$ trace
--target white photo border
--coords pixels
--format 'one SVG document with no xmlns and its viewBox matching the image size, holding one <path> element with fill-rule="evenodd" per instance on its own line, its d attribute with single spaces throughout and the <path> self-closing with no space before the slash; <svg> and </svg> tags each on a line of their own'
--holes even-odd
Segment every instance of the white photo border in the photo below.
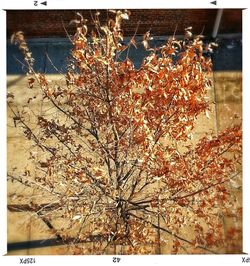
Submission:
<svg viewBox="0 0 250 266">
<path fill-rule="evenodd" d="M 15 265 L 20 264 L 20 258 L 27 258 L 27 256 L 4 256 L 7 252 L 7 200 L 6 163 L 7 150 L 6 147 L 7 140 L 6 129 L 6 65 L 6 10 L 20 10 L 77 9 L 106 9 L 111 8 L 115 9 L 156 8 L 178 8 L 185 9 L 202 8 L 206 9 L 233 8 L 246 8 L 242 11 L 243 25 L 243 53 L 242 57 L 243 63 L 243 161 L 243 249 L 244 254 L 240 255 L 184 255 L 179 256 L 167 255 L 162 255 L 158 256 L 152 255 L 143 256 L 137 255 L 125 255 L 77 256 L 28 256 L 36 259 L 37 265 L 55 265 L 59 263 L 82 265 L 98 264 L 103 265 L 112 265 L 114 256 L 122 259 L 118 264 L 125 265 L 134 265 L 142 263 L 146 265 L 185 265 L 239 265 L 246 261 L 250 252 L 250 214 L 248 213 L 250 208 L 249 187 L 250 185 L 248 165 L 250 161 L 250 142 L 248 138 L 250 134 L 250 122 L 248 122 L 250 113 L 250 92 L 248 87 L 250 83 L 249 66 L 250 53 L 249 49 L 250 45 L 250 12 L 248 8 L 250 7 L 250 1 L 238 0 L 217 0 L 217 5 L 210 4 L 211 0 L 183 0 L 167 1 L 157 0 L 151 1 L 133 0 L 109 0 L 105 1 L 101 0 L 82 1 L 72 0 L 47 0 L 47 6 L 40 5 L 46 0 L 38 0 L 39 6 L 35 8 L 33 0 L 23 1 L 7 0 L 0 4 L 2 6 L 0 10 L 1 42 L 0 41 L 1 48 L 0 97 L 1 101 L 0 106 L 0 118 L 1 128 L 0 132 L 1 146 L 1 179 L 0 188 L 1 202 L 0 206 L 1 228 L 0 235 L 1 239 L 0 244 L 0 265 Z"/>
</svg>

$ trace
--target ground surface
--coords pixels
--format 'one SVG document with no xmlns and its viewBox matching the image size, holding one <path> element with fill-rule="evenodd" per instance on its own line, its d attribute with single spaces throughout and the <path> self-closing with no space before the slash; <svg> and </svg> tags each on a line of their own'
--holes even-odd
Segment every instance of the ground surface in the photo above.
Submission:
<svg viewBox="0 0 250 266">
<path fill-rule="evenodd" d="M 194 142 L 196 141 L 207 132 L 214 132 L 215 134 L 219 131 L 234 123 L 240 123 L 242 115 L 242 80 L 241 67 L 242 61 L 240 40 L 221 41 L 220 49 L 213 54 L 214 69 L 213 76 L 214 84 L 208 95 L 211 109 L 209 120 L 205 116 L 199 117 L 194 135 Z M 56 42 L 49 41 L 37 42 L 31 42 L 31 49 L 36 60 L 36 69 L 49 74 L 49 80 L 60 80 L 60 75 L 53 73 L 58 73 L 58 70 L 64 72 L 66 68 L 65 59 L 68 55 L 70 45 L 64 38 Z M 25 213 L 12 212 L 8 212 L 8 243 L 50 238 L 51 234 L 46 230 L 46 226 L 35 218 Z M 25 104 L 24 100 L 27 92 L 27 82 L 22 69 L 19 64 L 16 63 L 16 59 L 22 60 L 20 53 L 15 46 L 8 45 L 8 62 L 7 91 L 15 93 L 19 105 Z M 8 167 L 9 171 L 13 167 L 24 167 L 29 152 L 27 142 L 23 137 L 21 133 L 17 131 L 8 111 Z M 48 247 L 50 248 L 18 250 L 9 254 L 64 254 L 66 250 L 62 247 Z M 11 195 L 14 191 L 23 195 L 32 193 L 36 195 L 37 191 L 26 191 L 19 187 L 8 184 L 8 202 L 12 201 Z M 218 251 L 223 253 L 240 252 L 242 248 L 240 238 L 233 246 L 227 249 Z M 234 222 L 234 218 L 225 217 L 225 231 Z M 135 65 L 139 67 L 144 52 L 141 51 L 135 61 Z M 235 192 L 240 202 L 241 200 L 241 186 Z M 131 56 L 135 53 L 132 49 Z M 27 226 L 23 227 L 25 221 Z M 45 54 L 46 51 L 50 59 Z M 39 108 L 39 106 L 34 106 L 34 108 Z M 49 62 L 53 61 L 53 65 Z M 44 231 L 41 233 L 37 232 Z"/>
</svg>

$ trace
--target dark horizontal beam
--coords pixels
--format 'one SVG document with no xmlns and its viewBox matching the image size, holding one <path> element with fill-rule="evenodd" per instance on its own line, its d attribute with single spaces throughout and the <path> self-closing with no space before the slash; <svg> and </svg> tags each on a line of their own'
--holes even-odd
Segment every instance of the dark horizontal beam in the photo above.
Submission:
<svg viewBox="0 0 250 266">
<path fill-rule="evenodd" d="M 62 239 L 59 234 L 57 238 L 55 238 L 38 240 L 24 241 L 20 242 L 10 243 L 7 244 L 7 248 L 8 252 L 16 250 L 22 250 L 27 249 L 40 248 L 54 246 L 66 245 L 86 243 L 93 242 L 102 241 L 106 241 L 109 237 L 109 235 L 105 234 L 107 235 L 91 235 L 87 237 L 84 239 L 70 238 L 66 238 Z M 40 210 L 47 211 L 48 211 L 61 207 L 61 205 L 57 204 L 39 204 L 41 205 L 33 204 L 11 204 L 7 205 L 8 210 L 12 212 L 39 212 Z M 51 229 L 54 229 L 50 222 L 46 219 L 42 217 L 43 222 Z"/>
<path fill-rule="evenodd" d="M 8 252 L 18 250 L 30 249 L 47 247 L 65 245 L 69 245 L 74 243 L 76 244 L 94 242 L 101 241 L 105 241 L 108 239 L 108 235 L 94 235 L 82 240 L 78 240 L 74 238 L 69 238 L 61 240 L 57 238 L 46 239 L 36 240 L 17 242 L 7 244 L 7 250 Z"/>
<path fill-rule="evenodd" d="M 39 240 L 27 241 L 11 243 L 8 243 L 7 245 L 7 249 L 8 253 L 10 251 L 19 250 L 36 248 L 40 248 L 52 246 L 64 245 L 64 243 L 63 243 L 56 238 L 51 239 Z"/>
</svg>

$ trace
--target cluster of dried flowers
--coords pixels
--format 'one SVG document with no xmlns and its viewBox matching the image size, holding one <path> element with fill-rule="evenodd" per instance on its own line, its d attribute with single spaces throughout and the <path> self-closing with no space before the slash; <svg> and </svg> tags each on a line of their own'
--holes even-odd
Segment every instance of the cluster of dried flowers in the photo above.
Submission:
<svg viewBox="0 0 250 266">
<path fill-rule="evenodd" d="M 31 211 L 45 222 L 59 240 L 72 246 L 75 254 L 103 254 L 111 247 L 122 247 L 123 253 L 130 254 L 155 253 L 153 246 L 166 245 L 169 253 L 188 252 L 213 252 L 214 248 L 223 246 L 225 242 L 221 214 L 239 212 L 234 197 L 229 193 L 230 181 L 238 175 L 241 161 L 241 126 L 233 126 L 215 136 L 205 136 L 194 146 L 190 140 L 197 116 L 208 112 L 207 89 L 211 87 L 211 78 L 212 64 L 209 56 L 204 56 L 204 49 L 211 49 L 211 45 L 205 46 L 200 35 L 194 38 L 187 28 L 188 39 L 182 40 L 171 38 L 162 47 L 150 48 L 150 32 L 146 33 L 143 38 L 143 45 L 149 52 L 139 69 L 135 69 L 133 62 L 127 56 L 125 60 L 120 60 L 121 54 L 138 45 L 135 36 L 125 45 L 121 23 L 125 19 L 129 19 L 130 11 L 110 11 L 116 19 L 110 19 L 106 25 L 101 25 L 96 12 L 94 19 L 95 29 L 89 33 L 86 22 L 80 14 L 72 23 L 76 24 L 77 32 L 71 39 L 73 47 L 68 71 L 64 78 L 65 85 L 51 82 L 44 74 L 33 71 L 33 59 L 21 32 L 14 34 L 12 40 L 18 44 L 25 57 L 29 71 L 29 88 L 42 95 L 40 101 L 54 112 L 31 112 L 27 121 L 27 115 L 15 107 L 15 97 L 10 95 L 8 105 L 12 112 L 15 123 L 23 129 L 25 135 L 33 144 L 30 158 L 37 171 L 33 175 L 31 170 L 20 169 L 19 173 L 8 173 L 9 179 L 40 190 L 45 203 L 35 199 L 24 211 Z M 87 241 L 93 241 L 94 245 L 86 245 Z"/>
</svg>

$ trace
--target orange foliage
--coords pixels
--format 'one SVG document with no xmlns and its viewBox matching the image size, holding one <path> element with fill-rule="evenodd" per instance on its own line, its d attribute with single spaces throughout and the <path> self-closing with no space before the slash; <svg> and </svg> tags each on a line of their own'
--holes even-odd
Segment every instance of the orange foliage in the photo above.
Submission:
<svg viewBox="0 0 250 266">
<path fill-rule="evenodd" d="M 30 76 L 27 82 L 32 90 L 38 83 L 44 101 L 54 109 L 58 116 L 36 115 L 36 129 L 29 126 L 24 115 L 15 120 L 24 130 L 27 138 L 31 139 L 45 157 L 42 161 L 38 160 L 37 181 L 31 184 L 54 196 L 60 204 L 59 214 L 63 217 L 71 217 L 68 228 L 61 229 L 65 235 L 72 238 L 72 228 L 76 225 L 77 231 L 74 244 L 88 238 L 88 233 L 104 236 L 102 240 L 107 242 L 107 246 L 98 245 L 98 249 L 105 251 L 108 245 L 121 244 L 128 246 L 131 252 L 142 253 L 147 250 L 137 248 L 148 243 L 153 244 L 158 243 L 152 235 L 157 230 L 164 232 L 161 238 L 173 237 L 172 253 L 178 253 L 181 246 L 201 248 L 206 252 L 218 244 L 218 240 L 224 240 L 218 214 L 228 208 L 234 208 L 234 202 L 228 190 L 230 182 L 237 174 L 237 164 L 241 162 L 241 126 L 233 126 L 215 136 L 202 137 L 195 147 L 190 146 L 190 133 L 194 128 L 197 117 L 210 109 L 206 98 L 207 90 L 212 84 L 211 78 L 212 65 L 211 58 L 204 54 L 203 36 L 192 36 L 189 29 L 186 34 L 191 39 L 181 40 L 171 38 L 163 45 L 154 49 L 150 47 L 150 32 L 146 33 L 143 38 L 143 45 L 149 52 L 139 69 L 135 69 L 133 62 L 128 55 L 124 61 L 120 60 L 121 53 L 128 51 L 131 45 L 139 47 L 135 35 L 127 45 L 123 45 L 122 20 L 129 18 L 130 12 L 111 10 L 114 18 L 105 25 L 100 25 L 97 12 L 94 17 L 95 30 L 90 33 L 84 19 L 78 13 L 78 20 L 74 20 L 77 30 L 72 40 L 73 47 L 68 72 L 64 77 L 66 86 L 53 86 L 43 74 L 35 73 L 32 64 L 28 64 Z M 22 46 L 23 40 L 19 32 L 13 38 L 18 44 L 26 57 L 28 50 Z M 53 222 L 53 213 L 40 210 L 44 216 L 49 215 Z M 11 100 L 10 106 L 15 117 L 18 117 Z M 84 228 L 85 223 L 91 226 L 91 230 L 87 232 Z M 75 254 L 81 253 L 81 249 L 77 247 Z M 186 234 L 192 230 L 192 239 Z M 157 223 L 160 216 L 161 224 Z M 47 181 L 53 177 L 53 182 Z"/>
</svg>

